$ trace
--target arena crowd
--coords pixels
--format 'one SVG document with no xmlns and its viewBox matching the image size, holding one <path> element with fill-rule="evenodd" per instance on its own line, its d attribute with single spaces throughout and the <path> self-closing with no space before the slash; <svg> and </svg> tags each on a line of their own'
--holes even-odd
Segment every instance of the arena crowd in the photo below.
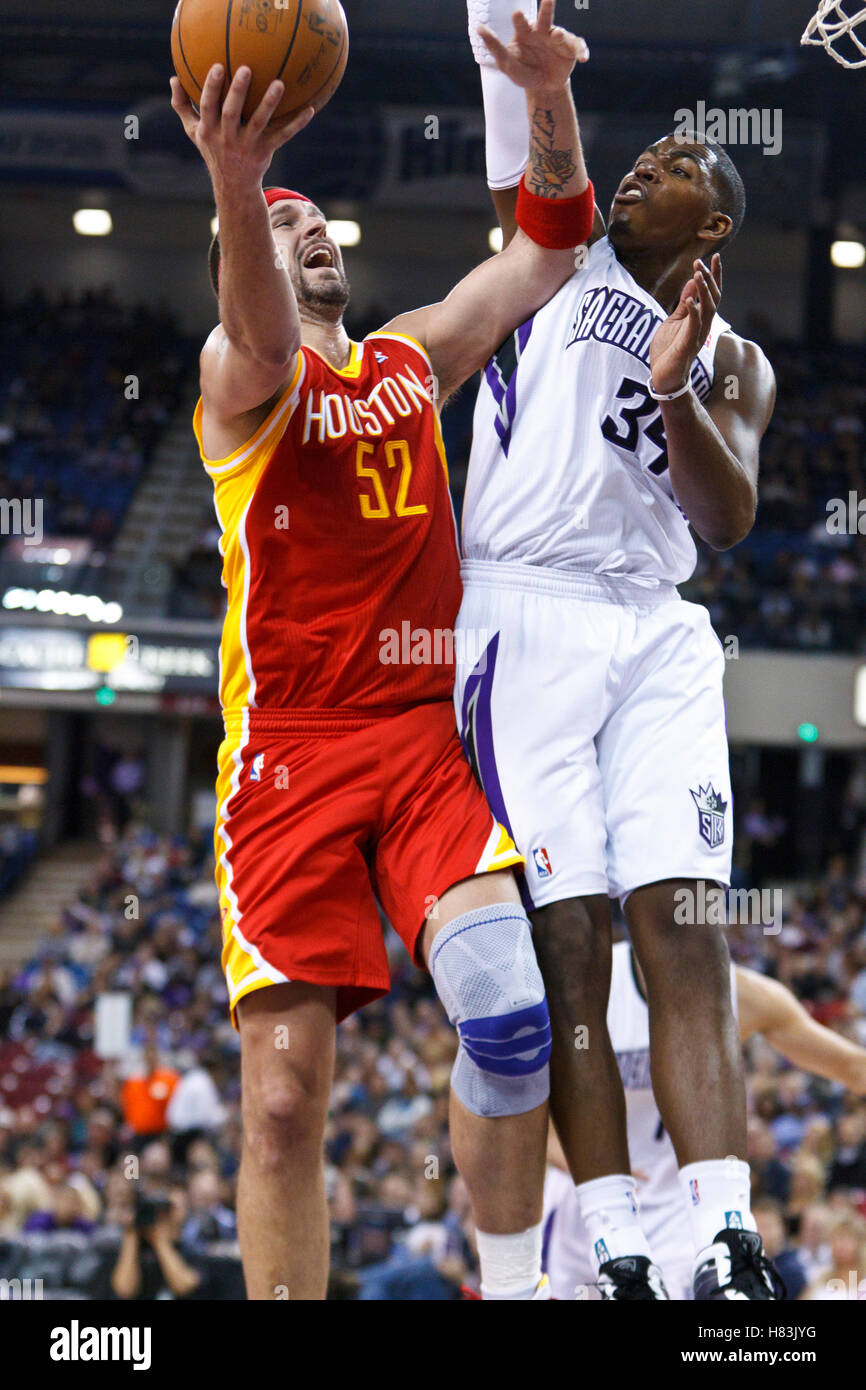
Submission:
<svg viewBox="0 0 866 1390">
<path fill-rule="evenodd" d="M 228 1019 L 219 958 L 220 932 L 209 842 L 203 837 L 163 840 L 133 820 L 23 968 L 0 987 L 0 1278 L 37 1278 L 61 1296 L 236 1298 L 244 1296 L 237 1255 L 234 1197 L 241 1142 L 238 1039 Z M 427 981 L 389 931 L 393 991 L 342 1024 L 327 1140 L 327 1176 L 333 1235 L 332 1299 L 455 1299 L 477 1276 L 466 1192 L 450 1157 L 447 1126 L 448 1082 L 455 1038 Z M 795 1070 L 756 1038 L 747 1047 L 754 1199 L 768 1251 L 779 1260 L 790 1291 L 802 1297 L 825 1297 L 827 1281 L 854 1270 L 866 1296 L 866 1100 Z M 783 927 L 777 936 L 744 926 L 730 933 L 734 957 L 787 983 L 816 1017 L 866 1046 L 866 882 L 853 880 L 848 862 L 839 856 L 818 883 L 785 891 Z M 132 997 L 132 1045 L 122 1057 L 102 1060 L 94 1051 L 96 996 L 120 991 Z"/>
</svg>

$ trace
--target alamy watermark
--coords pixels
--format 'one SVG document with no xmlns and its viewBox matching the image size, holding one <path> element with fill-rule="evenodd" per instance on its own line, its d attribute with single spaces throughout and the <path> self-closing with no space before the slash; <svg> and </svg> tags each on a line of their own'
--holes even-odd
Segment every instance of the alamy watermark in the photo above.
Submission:
<svg viewBox="0 0 866 1390">
<path fill-rule="evenodd" d="M 721 145 L 755 145 L 761 147 L 765 155 L 776 156 L 782 151 L 782 108 L 733 108 L 726 110 L 715 107 L 708 107 L 705 101 L 699 100 L 694 111 L 682 107 L 675 112 L 674 135 L 678 142 L 689 143 L 696 141 L 703 144 L 710 142 Z"/>
<path fill-rule="evenodd" d="M 783 909 L 781 889 L 726 889 L 718 885 L 700 880 L 693 886 L 676 889 L 674 893 L 674 922 L 678 925 L 760 925 L 765 935 L 778 935 L 782 928 Z"/>
<path fill-rule="evenodd" d="M 40 545 L 43 539 L 43 499 L 0 498 L 0 536 L 23 536 L 25 545 Z"/>
<path fill-rule="evenodd" d="M 866 1278 L 859 1278 L 857 1270 L 849 1270 L 847 1282 L 839 1277 L 832 1278 L 825 1281 L 824 1288 L 828 1299 L 845 1299 L 855 1301 L 861 1301 L 866 1300 Z"/>
<path fill-rule="evenodd" d="M 487 629 L 441 629 L 413 628 L 409 620 L 404 620 L 399 629 L 392 628 L 380 630 L 379 660 L 384 665 L 418 666 L 423 665 L 461 665 L 482 673 L 486 670 L 486 655 L 491 636 Z"/>
<path fill-rule="evenodd" d="M 83 1325 L 74 1318 L 69 1326 L 60 1325 L 52 1329 L 49 1356 L 54 1361 L 116 1361 L 131 1362 L 134 1370 L 148 1370 L 151 1365 L 152 1329 L 148 1327 L 94 1326 Z"/>
<path fill-rule="evenodd" d="M 855 490 L 850 490 L 847 499 L 833 498 L 827 501 L 826 506 L 827 515 L 826 522 L 826 531 L 832 535 L 866 535 L 866 497 L 861 498 Z"/>
<path fill-rule="evenodd" d="M 0 1278 L 0 1301 L 40 1301 L 44 1298 L 43 1279 L 17 1278 Z"/>
</svg>

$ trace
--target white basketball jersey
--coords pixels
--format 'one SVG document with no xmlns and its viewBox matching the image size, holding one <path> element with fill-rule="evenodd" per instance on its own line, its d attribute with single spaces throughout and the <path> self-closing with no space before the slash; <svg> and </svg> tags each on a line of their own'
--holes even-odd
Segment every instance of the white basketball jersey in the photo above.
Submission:
<svg viewBox="0 0 866 1390">
<path fill-rule="evenodd" d="M 675 1151 L 660 1116 L 651 1086 L 649 1016 L 648 1007 L 637 986 L 628 941 L 614 944 L 611 986 L 607 1016 L 608 1031 L 618 1064 L 626 1097 L 628 1145 L 632 1171 L 638 1179 L 638 1198 L 641 1215 L 650 1223 L 655 1209 L 683 1201 Z M 735 966 L 731 963 L 731 989 L 735 1018 L 737 1007 Z"/>
<path fill-rule="evenodd" d="M 645 585 L 685 582 L 693 571 L 697 556 L 688 523 L 672 492 L 660 406 L 649 394 L 649 348 L 656 330 L 668 315 L 619 263 L 607 237 L 591 247 L 583 266 L 547 304 L 505 341 L 486 367 L 478 397 L 463 516 L 463 552 L 468 560 L 502 561 L 630 578 Z M 712 387 L 717 339 L 731 327 L 717 315 L 691 372 L 694 393 L 703 401 Z"/>
</svg>

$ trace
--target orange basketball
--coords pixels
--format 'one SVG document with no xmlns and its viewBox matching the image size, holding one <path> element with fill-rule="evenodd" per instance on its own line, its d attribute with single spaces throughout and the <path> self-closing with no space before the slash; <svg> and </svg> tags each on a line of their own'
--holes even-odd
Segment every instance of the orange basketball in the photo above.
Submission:
<svg viewBox="0 0 866 1390">
<path fill-rule="evenodd" d="M 178 0 L 171 32 L 171 50 L 175 71 L 189 98 L 197 106 L 208 70 L 217 62 L 225 67 L 224 97 L 235 73 L 242 64 L 251 67 L 252 78 L 243 113 L 244 121 L 250 118 L 272 81 L 279 79 L 287 86 L 271 125 L 283 125 L 308 105 L 320 110 L 336 91 L 345 71 L 348 54 L 348 23 L 339 0 Z"/>
</svg>

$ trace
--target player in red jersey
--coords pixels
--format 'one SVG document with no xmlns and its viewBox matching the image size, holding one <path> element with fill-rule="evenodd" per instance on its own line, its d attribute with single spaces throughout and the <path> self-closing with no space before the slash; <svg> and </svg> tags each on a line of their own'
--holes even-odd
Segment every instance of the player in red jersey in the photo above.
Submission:
<svg viewBox="0 0 866 1390">
<path fill-rule="evenodd" d="M 239 124 L 250 72 L 240 68 L 220 111 L 221 68 L 211 69 L 197 115 L 174 79 L 173 104 L 211 172 L 220 224 L 215 264 L 221 322 L 204 347 L 195 429 L 214 487 L 229 604 L 221 649 L 221 691 L 227 736 L 220 750 L 216 842 L 226 970 L 232 1013 L 241 1034 L 244 1140 L 238 1197 L 239 1231 L 250 1298 L 323 1298 L 329 1245 L 321 1150 L 339 1019 L 389 988 L 388 973 L 374 893 L 415 959 L 426 964 L 460 1040 L 452 1078 L 451 1138 L 454 1155 L 472 1197 L 485 1297 L 509 1299 L 544 1297 L 540 1255 L 550 1039 L 547 1008 L 526 919 L 510 868 L 523 859 L 492 816 L 462 754 L 452 713 L 453 629 L 460 601 L 458 557 L 437 408 L 574 271 L 574 247 L 588 237 L 594 215 L 568 82 L 581 42 L 552 26 L 553 0 L 544 0 L 537 24 L 517 24 L 532 123 L 551 170 L 545 199 L 524 191 L 510 251 L 479 266 L 443 302 L 399 317 L 360 344 L 350 342 L 342 322 L 349 294 L 339 251 L 318 208 L 300 194 L 260 188 L 274 151 L 308 122 L 311 111 L 280 132 L 266 129 L 283 87 L 275 82 L 248 124 Z"/>
</svg>

